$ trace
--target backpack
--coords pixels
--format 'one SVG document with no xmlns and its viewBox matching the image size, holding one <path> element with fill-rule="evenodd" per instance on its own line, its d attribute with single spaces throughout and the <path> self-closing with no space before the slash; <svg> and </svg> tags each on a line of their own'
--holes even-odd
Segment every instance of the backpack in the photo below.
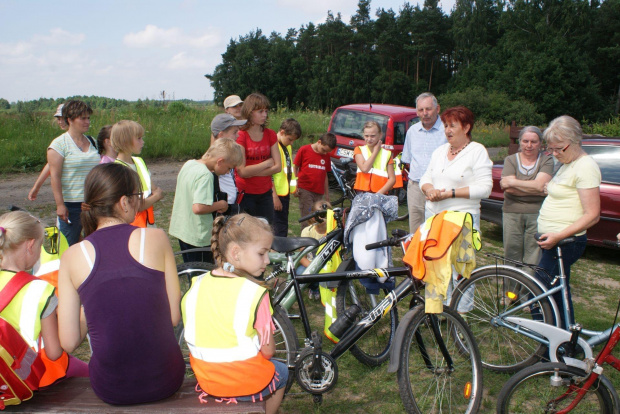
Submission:
<svg viewBox="0 0 620 414">
<path fill-rule="evenodd" d="M 16 405 L 33 397 L 33 391 L 38 389 L 39 381 L 45 370 L 45 366 L 38 353 L 31 348 L 13 326 L 0 316 L 0 411 L 8 405 Z M 38 279 L 25 272 L 18 272 L 0 292 L 0 313 L 8 306 L 18 292 L 28 283 Z"/>
</svg>

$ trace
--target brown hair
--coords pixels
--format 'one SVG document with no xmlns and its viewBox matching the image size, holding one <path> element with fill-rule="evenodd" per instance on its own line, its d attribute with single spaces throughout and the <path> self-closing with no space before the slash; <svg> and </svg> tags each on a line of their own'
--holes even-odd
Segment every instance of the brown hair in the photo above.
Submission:
<svg viewBox="0 0 620 414">
<path fill-rule="evenodd" d="M 335 135 L 333 133 L 327 132 L 320 137 L 319 140 L 323 145 L 326 145 L 333 149 L 335 148 L 337 143 L 337 139 Z"/>
<path fill-rule="evenodd" d="M 104 154 L 105 150 L 104 142 L 105 140 L 110 139 L 111 135 L 112 125 L 106 125 L 101 128 L 101 129 L 98 134 L 97 138 L 97 142 L 98 152 L 100 155 Z"/>
<path fill-rule="evenodd" d="M 131 155 L 132 151 L 132 142 L 134 138 L 138 138 L 144 135 L 145 131 L 143 127 L 137 122 L 130 120 L 122 120 L 112 125 L 111 136 L 111 142 L 114 149 L 117 152 Z"/>
<path fill-rule="evenodd" d="M 260 229 L 272 235 L 272 229 L 267 222 L 245 213 L 225 217 L 221 216 L 215 219 L 213 223 L 211 242 L 211 247 L 215 263 L 221 268 L 229 260 L 225 256 L 230 243 L 234 242 L 238 244 L 242 247 L 249 244 L 255 243 L 261 235 Z M 263 285 L 250 275 L 239 269 L 235 269 L 234 273 L 242 277 L 245 277 L 257 283 Z"/>
<path fill-rule="evenodd" d="M 78 100 L 71 100 L 64 104 L 62 111 L 62 115 L 64 119 L 66 124 L 69 125 L 68 120 L 77 118 L 86 114 L 91 115 L 93 112 L 92 108 L 86 103 L 82 101 Z"/>
<path fill-rule="evenodd" d="M 251 94 L 246 97 L 243 103 L 241 114 L 242 118 L 247 120 L 247 123 L 240 127 L 241 130 L 248 130 L 252 125 L 250 117 L 251 113 L 256 110 L 265 109 L 270 109 L 270 103 L 267 97 L 260 93 L 255 92 Z M 266 123 L 261 126 L 266 127 L 268 122 L 268 117 L 265 122 Z"/>
<path fill-rule="evenodd" d="M 142 192 L 138 174 L 130 168 L 118 163 L 109 163 L 96 166 L 89 173 L 86 178 L 84 186 L 84 197 L 85 201 L 82 208 L 81 216 L 81 220 L 84 231 L 86 237 L 97 229 L 99 219 L 105 217 L 117 217 L 116 206 L 120 199 L 124 196 L 132 197 L 136 194 L 141 194 Z M 134 202 L 139 203 L 140 198 L 136 198 Z"/>
<path fill-rule="evenodd" d="M 39 220 L 31 215 L 23 211 L 13 211 L 0 216 L 0 260 L 4 257 L 6 253 L 12 250 L 25 241 L 33 239 L 38 240 L 43 238 L 44 230 Z"/>
<path fill-rule="evenodd" d="M 283 121 L 279 129 L 280 131 L 284 131 L 284 134 L 294 136 L 297 138 L 295 139 L 301 138 L 302 132 L 301 127 L 298 121 L 292 118 L 288 118 Z"/>
</svg>

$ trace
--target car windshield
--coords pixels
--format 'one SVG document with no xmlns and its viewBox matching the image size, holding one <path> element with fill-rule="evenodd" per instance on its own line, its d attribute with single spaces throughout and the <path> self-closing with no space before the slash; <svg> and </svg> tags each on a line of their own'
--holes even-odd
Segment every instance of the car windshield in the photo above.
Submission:
<svg viewBox="0 0 620 414">
<path fill-rule="evenodd" d="M 385 138 L 389 116 L 359 111 L 342 109 L 337 112 L 333 120 L 330 132 L 335 134 L 352 138 L 363 139 L 362 133 L 362 129 L 365 123 L 369 121 L 375 121 L 381 126 L 383 142 Z"/>
<path fill-rule="evenodd" d="M 600 168 L 603 182 L 618 184 L 620 184 L 620 146 L 596 145 L 584 145 L 583 149 L 596 161 Z"/>
</svg>

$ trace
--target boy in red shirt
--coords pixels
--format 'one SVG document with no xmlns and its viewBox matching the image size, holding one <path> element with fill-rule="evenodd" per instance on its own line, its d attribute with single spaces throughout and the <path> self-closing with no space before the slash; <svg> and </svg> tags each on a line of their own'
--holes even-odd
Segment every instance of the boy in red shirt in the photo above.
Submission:
<svg viewBox="0 0 620 414">
<path fill-rule="evenodd" d="M 302 217 L 311 213 L 311 209 L 315 202 L 324 199 L 329 201 L 329 189 L 327 173 L 331 170 L 331 160 L 329 154 L 336 146 L 336 136 L 331 133 L 326 133 L 321 136 L 317 142 L 303 146 L 298 151 L 294 160 L 294 172 L 297 177 L 297 191 L 295 194 L 299 199 L 300 214 Z M 309 223 L 306 221 L 301 223 L 301 228 L 306 227 Z"/>
</svg>

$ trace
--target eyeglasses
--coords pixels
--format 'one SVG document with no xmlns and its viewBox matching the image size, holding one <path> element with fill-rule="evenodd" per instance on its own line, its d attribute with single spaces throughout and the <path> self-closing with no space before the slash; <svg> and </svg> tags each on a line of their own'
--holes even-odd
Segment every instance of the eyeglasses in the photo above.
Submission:
<svg viewBox="0 0 620 414">
<path fill-rule="evenodd" d="M 555 148 L 547 147 L 547 152 L 550 154 L 557 154 L 565 152 L 567 149 L 571 144 L 570 142 L 568 145 L 567 145 L 563 148 Z"/>
</svg>

